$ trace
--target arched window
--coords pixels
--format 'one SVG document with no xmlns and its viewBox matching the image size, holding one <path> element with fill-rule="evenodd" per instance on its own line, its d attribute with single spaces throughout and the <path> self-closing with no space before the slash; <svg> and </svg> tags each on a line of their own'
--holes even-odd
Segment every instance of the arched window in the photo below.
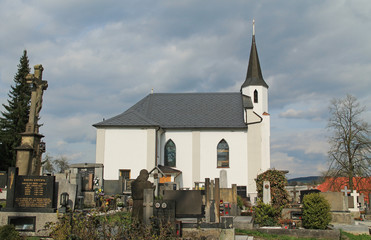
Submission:
<svg viewBox="0 0 371 240">
<path fill-rule="evenodd" d="M 254 92 L 254 103 L 258 103 L 258 92 L 256 89 Z"/>
<path fill-rule="evenodd" d="M 171 140 L 172 139 L 168 140 L 165 146 L 165 150 L 164 163 L 165 166 L 174 167 L 176 166 L 176 147 L 173 141 Z"/>
<path fill-rule="evenodd" d="M 217 148 L 217 167 L 220 168 L 228 168 L 229 166 L 229 147 L 227 142 L 223 139 L 218 143 Z"/>
</svg>

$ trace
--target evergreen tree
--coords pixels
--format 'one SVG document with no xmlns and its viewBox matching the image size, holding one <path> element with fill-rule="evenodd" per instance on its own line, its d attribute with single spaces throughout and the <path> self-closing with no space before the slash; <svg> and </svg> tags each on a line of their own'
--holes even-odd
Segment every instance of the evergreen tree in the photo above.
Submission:
<svg viewBox="0 0 371 240">
<path fill-rule="evenodd" d="M 7 170 L 8 167 L 15 166 L 16 160 L 16 153 L 15 148 L 21 145 L 21 137 L 19 133 L 24 132 L 28 119 L 30 108 L 31 86 L 25 82 L 26 76 L 30 73 L 29 62 L 26 49 L 24 50 L 23 55 L 20 59 L 20 62 L 18 66 L 18 71 L 14 77 L 14 86 L 12 86 L 9 95 L 8 104 L 2 104 L 5 110 L 1 112 L 2 116 L 0 119 L 0 170 Z"/>
</svg>

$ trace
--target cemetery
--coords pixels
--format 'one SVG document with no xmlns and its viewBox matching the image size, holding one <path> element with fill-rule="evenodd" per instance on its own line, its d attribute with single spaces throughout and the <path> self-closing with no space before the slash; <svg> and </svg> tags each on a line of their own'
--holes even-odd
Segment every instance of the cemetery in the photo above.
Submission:
<svg viewBox="0 0 371 240">
<path fill-rule="evenodd" d="M 325 239 L 340 239 L 340 229 L 361 234 L 366 234 L 371 222 L 370 199 L 370 188 L 366 186 L 361 189 L 349 189 L 347 184 L 343 183 L 338 190 L 320 186 L 287 186 L 286 172 L 268 168 L 256 174 L 258 168 L 254 165 L 254 183 L 249 183 L 250 189 L 254 189 L 253 193 L 248 193 L 247 187 L 232 181 L 240 176 L 227 176 L 227 170 L 223 167 L 229 166 L 229 147 L 224 139 L 219 142 L 217 149 L 219 156 L 224 161 L 218 160 L 218 169 L 219 177 L 212 178 L 208 176 L 200 181 L 200 149 L 193 154 L 196 165 L 191 167 L 197 172 L 197 181 L 192 181 L 192 186 L 185 186 L 178 178 L 183 172 L 173 167 L 160 165 L 157 161 L 154 167 L 142 168 L 137 176 L 131 176 L 130 170 L 120 169 L 119 179 L 105 178 L 105 167 L 103 163 L 85 163 L 71 164 L 68 169 L 61 173 L 51 174 L 42 174 L 42 155 L 45 151 L 45 144 L 39 131 L 38 119 L 42 104 L 43 91 L 47 90 L 48 82 L 42 79 L 43 65 L 35 65 L 33 74 L 27 75 L 26 81 L 32 85 L 31 105 L 29 117 L 25 132 L 21 133 L 21 145 L 16 148 L 17 153 L 16 166 L 0 172 L 0 199 L 2 207 L 0 213 L 0 226 L 12 225 L 22 236 L 47 237 L 55 239 L 134 239 L 155 236 L 161 239 L 238 239 L 237 233 L 250 230 L 255 230 L 261 233 Z M 173 141 L 167 141 L 165 148 L 175 156 Z M 193 133 L 192 138 L 200 141 L 200 133 Z M 252 109 L 247 103 L 245 110 Z M 154 145 L 150 145 L 148 149 L 155 149 Z M 115 165 L 111 163 L 110 170 Z M 171 146 L 167 148 L 169 142 Z"/>
</svg>

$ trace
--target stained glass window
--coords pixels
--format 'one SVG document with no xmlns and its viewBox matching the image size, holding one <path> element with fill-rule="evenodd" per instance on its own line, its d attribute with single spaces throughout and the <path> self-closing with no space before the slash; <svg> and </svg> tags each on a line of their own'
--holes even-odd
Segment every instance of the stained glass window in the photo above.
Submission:
<svg viewBox="0 0 371 240">
<path fill-rule="evenodd" d="M 171 140 L 172 139 L 168 140 L 165 146 L 165 150 L 164 163 L 165 166 L 174 167 L 176 166 L 176 147 L 173 141 Z"/>
<path fill-rule="evenodd" d="M 228 168 L 229 166 L 229 147 L 227 142 L 223 139 L 218 143 L 217 150 L 217 167 L 220 168 Z"/>
</svg>

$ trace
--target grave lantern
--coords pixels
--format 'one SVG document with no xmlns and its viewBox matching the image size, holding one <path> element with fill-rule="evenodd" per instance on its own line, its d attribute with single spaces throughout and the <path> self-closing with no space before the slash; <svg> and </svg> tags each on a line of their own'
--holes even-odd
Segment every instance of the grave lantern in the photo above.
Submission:
<svg viewBox="0 0 371 240">
<path fill-rule="evenodd" d="M 69 198 L 69 194 L 65 192 L 63 192 L 60 197 L 60 203 L 62 207 L 66 207 L 68 204 Z"/>
</svg>

